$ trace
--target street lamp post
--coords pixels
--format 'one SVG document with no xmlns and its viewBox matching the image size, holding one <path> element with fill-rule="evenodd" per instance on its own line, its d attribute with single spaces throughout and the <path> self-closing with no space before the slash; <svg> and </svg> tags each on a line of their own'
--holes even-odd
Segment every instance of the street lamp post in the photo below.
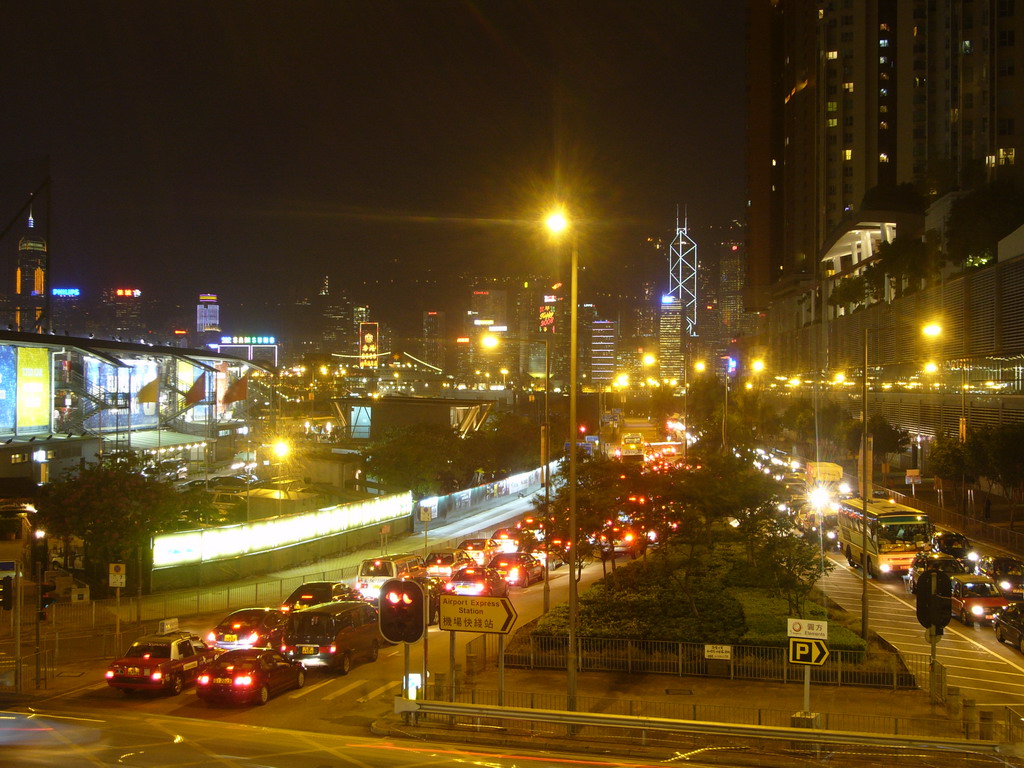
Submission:
<svg viewBox="0 0 1024 768">
<path fill-rule="evenodd" d="M 570 275 L 570 361 L 569 384 L 569 424 L 570 428 L 569 451 L 569 511 L 568 530 L 570 578 L 569 585 L 567 671 L 567 710 L 576 709 L 577 674 L 577 540 L 577 461 L 576 438 L 577 430 L 578 356 L 578 229 L 574 227 L 572 233 Z M 552 213 L 545 222 L 552 233 L 557 234 L 568 228 L 569 223 L 564 213 Z"/>
<path fill-rule="evenodd" d="M 869 565 L 868 552 L 868 525 L 867 521 L 870 492 L 869 486 L 870 464 L 868 449 L 868 373 L 869 329 L 865 323 L 863 339 L 862 402 L 862 461 L 860 486 L 861 490 L 862 510 L 861 532 L 862 536 L 862 588 L 861 593 L 862 615 L 861 630 L 862 637 L 867 643 L 869 630 L 869 609 L 868 576 Z"/>
</svg>

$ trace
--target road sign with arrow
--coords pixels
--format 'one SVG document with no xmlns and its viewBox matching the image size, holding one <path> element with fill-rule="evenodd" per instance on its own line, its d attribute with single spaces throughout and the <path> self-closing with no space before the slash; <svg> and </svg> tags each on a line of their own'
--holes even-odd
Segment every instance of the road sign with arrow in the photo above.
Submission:
<svg viewBox="0 0 1024 768">
<path fill-rule="evenodd" d="M 791 637 L 789 641 L 789 663 L 819 666 L 823 665 L 830 655 L 825 641 L 818 639 L 810 639 Z"/>
</svg>

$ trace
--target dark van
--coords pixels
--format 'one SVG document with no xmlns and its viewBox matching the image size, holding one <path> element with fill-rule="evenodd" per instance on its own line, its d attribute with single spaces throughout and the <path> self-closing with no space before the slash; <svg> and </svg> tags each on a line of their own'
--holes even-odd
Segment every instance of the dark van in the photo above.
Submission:
<svg viewBox="0 0 1024 768">
<path fill-rule="evenodd" d="M 377 612 L 374 607 L 362 601 L 342 601 L 312 606 L 296 610 L 290 615 L 284 634 L 280 650 L 287 657 L 301 662 L 307 666 L 323 666 L 345 675 L 350 671 L 356 658 L 365 658 L 370 661 L 376 661 L 383 641 L 379 633 Z"/>
</svg>

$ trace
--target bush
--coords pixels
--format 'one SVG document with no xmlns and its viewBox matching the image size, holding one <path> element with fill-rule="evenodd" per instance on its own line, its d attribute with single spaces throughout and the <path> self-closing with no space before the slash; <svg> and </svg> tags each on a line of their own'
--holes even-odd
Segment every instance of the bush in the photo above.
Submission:
<svg viewBox="0 0 1024 768">
<path fill-rule="evenodd" d="M 734 588 L 727 591 L 742 609 L 747 630 L 740 640 L 741 644 L 761 646 L 788 646 L 788 608 L 786 599 L 769 596 L 767 590 L 755 588 Z M 835 622 L 829 621 L 827 644 L 830 650 L 864 650 L 866 646 L 863 640 L 849 629 Z M 830 617 L 827 608 L 808 600 L 805 604 L 805 618 L 827 621 Z"/>
</svg>

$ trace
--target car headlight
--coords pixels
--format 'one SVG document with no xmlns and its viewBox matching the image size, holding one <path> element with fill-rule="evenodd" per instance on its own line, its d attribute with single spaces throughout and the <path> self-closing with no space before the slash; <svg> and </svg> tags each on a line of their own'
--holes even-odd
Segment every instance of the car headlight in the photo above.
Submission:
<svg viewBox="0 0 1024 768">
<path fill-rule="evenodd" d="M 999 587 L 1004 591 L 1010 591 L 1013 589 L 1013 585 L 1008 581 L 1004 581 L 999 582 Z"/>
<path fill-rule="evenodd" d="M 976 616 L 980 616 L 984 615 L 985 611 L 984 606 L 978 604 L 974 604 L 970 609 L 972 614 Z"/>
<path fill-rule="evenodd" d="M 972 551 L 967 554 L 967 559 L 972 562 L 976 562 L 979 560 L 979 556 L 976 552 Z"/>
<path fill-rule="evenodd" d="M 889 573 L 892 569 L 891 565 L 887 563 L 882 563 L 879 567 L 880 571 L 884 573 Z"/>
<path fill-rule="evenodd" d="M 826 535 L 828 539 L 832 540 L 836 540 L 836 535 L 835 531 L 828 531 Z"/>
</svg>

